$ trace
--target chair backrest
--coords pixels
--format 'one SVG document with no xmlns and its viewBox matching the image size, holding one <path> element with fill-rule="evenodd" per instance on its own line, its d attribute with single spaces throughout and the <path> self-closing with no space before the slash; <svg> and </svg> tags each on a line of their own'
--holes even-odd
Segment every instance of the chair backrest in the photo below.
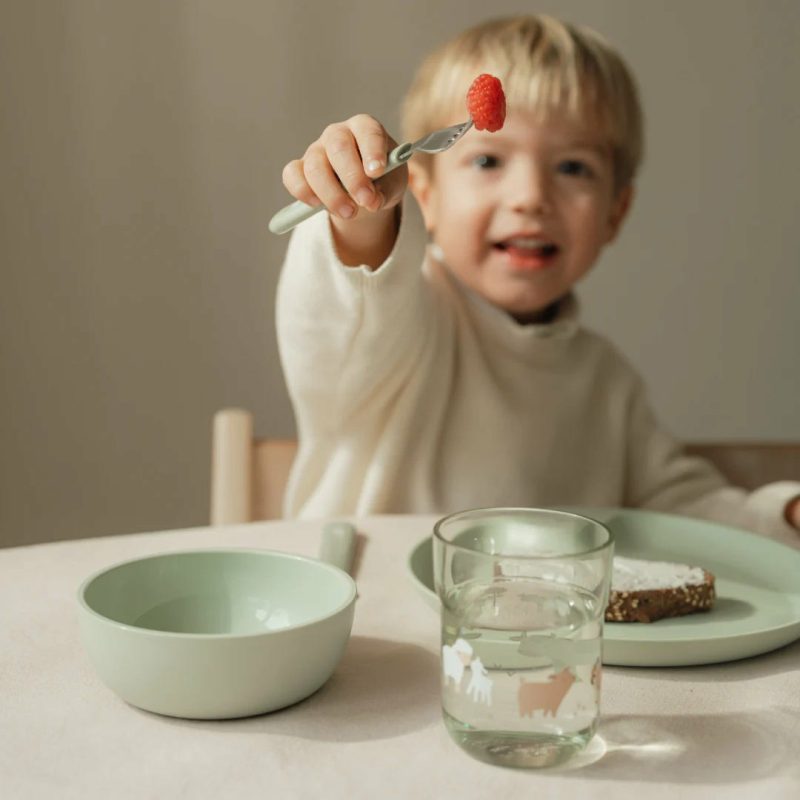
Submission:
<svg viewBox="0 0 800 800">
<path fill-rule="evenodd" d="M 296 440 L 282 439 L 255 439 L 254 444 L 254 479 L 252 497 L 252 512 L 254 520 L 282 518 L 283 499 L 290 472 L 298 446 Z"/>
<path fill-rule="evenodd" d="M 697 442 L 686 445 L 687 453 L 701 456 L 711 461 L 732 484 L 751 490 L 770 482 L 782 480 L 800 480 L 800 443 L 710 442 Z"/>
<path fill-rule="evenodd" d="M 246 410 L 230 408 L 216 412 L 213 423 L 211 491 L 211 525 L 221 525 L 280 518 L 282 514 L 282 501 L 290 470 L 297 448 L 297 441 L 288 439 L 254 439 L 252 414 Z M 687 452 L 704 457 L 713 462 L 731 483 L 751 490 L 771 481 L 787 479 L 800 480 L 800 443 L 695 442 L 686 446 Z"/>
<path fill-rule="evenodd" d="M 214 416 L 212 438 L 211 493 L 210 521 L 212 525 L 234 524 L 258 520 L 275 519 L 282 517 L 282 501 L 290 470 L 297 448 L 296 440 L 256 439 L 253 435 L 253 418 L 251 413 L 243 409 L 229 408 L 218 411 Z"/>
</svg>

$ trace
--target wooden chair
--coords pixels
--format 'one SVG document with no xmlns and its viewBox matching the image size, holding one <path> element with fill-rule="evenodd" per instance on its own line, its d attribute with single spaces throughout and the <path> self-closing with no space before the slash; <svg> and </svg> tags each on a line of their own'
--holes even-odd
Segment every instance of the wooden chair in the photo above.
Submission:
<svg viewBox="0 0 800 800">
<path fill-rule="evenodd" d="M 685 445 L 688 453 L 701 456 L 711 461 L 732 484 L 751 490 L 770 482 L 785 480 L 800 480 L 800 442 L 791 443 L 777 442 L 766 443 L 748 442 L 696 442 Z"/>
<path fill-rule="evenodd" d="M 254 439 L 252 414 L 243 409 L 222 409 L 214 415 L 213 426 L 211 493 L 211 525 L 221 525 L 280 518 L 282 514 L 282 500 L 289 473 L 297 448 L 296 440 Z M 800 443 L 696 442 L 686 445 L 687 452 L 708 458 L 734 484 L 752 489 L 771 481 L 789 479 L 800 480 Z"/>
<path fill-rule="evenodd" d="M 212 525 L 234 524 L 259 520 L 276 519 L 282 517 L 282 501 L 290 470 L 297 448 L 296 440 L 256 439 L 253 435 L 253 418 L 251 413 L 242 409 L 229 408 L 218 411 L 214 416 L 212 438 L 211 498 L 210 518 Z"/>
</svg>

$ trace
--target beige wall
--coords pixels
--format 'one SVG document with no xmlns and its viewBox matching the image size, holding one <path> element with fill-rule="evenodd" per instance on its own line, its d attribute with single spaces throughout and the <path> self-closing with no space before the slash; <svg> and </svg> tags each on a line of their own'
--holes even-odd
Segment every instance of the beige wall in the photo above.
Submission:
<svg viewBox="0 0 800 800">
<path fill-rule="evenodd" d="M 207 520 L 209 425 L 214 409 L 235 403 L 255 410 L 261 434 L 291 435 L 294 427 L 277 359 L 271 304 L 285 240 L 268 234 L 265 220 L 286 201 L 279 170 L 328 121 L 368 110 L 396 131 L 398 102 L 420 56 L 443 37 L 487 15 L 527 9 L 548 10 L 599 29 L 617 44 L 638 73 L 648 114 L 649 153 L 628 229 L 581 291 L 590 321 L 618 342 L 649 379 L 654 402 L 668 427 L 687 438 L 800 439 L 798 183 L 800 4 L 794 1 L 674 0 L 579 0 L 530 3 L 472 0 L 343 2 L 3 0 L 0 11 L 0 545 L 202 524 Z"/>
</svg>

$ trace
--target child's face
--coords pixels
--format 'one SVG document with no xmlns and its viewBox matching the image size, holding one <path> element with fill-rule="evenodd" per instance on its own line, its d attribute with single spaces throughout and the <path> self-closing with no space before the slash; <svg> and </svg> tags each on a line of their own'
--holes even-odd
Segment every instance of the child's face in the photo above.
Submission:
<svg viewBox="0 0 800 800">
<path fill-rule="evenodd" d="M 433 177 L 412 169 L 411 185 L 434 241 L 441 247 L 446 264 L 464 284 L 523 322 L 566 294 L 591 268 L 604 246 L 615 237 L 631 201 L 631 187 L 614 193 L 611 151 L 596 131 L 558 115 L 539 120 L 528 114 L 509 114 L 500 132 L 470 131 L 455 147 L 433 158 Z"/>
</svg>

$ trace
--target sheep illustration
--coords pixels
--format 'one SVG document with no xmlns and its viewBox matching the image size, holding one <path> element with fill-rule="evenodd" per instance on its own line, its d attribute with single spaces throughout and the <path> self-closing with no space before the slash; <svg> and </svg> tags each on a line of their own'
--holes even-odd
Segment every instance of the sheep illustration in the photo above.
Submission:
<svg viewBox="0 0 800 800">
<path fill-rule="evenodd" d="M 473 701 L 478 702 L 485 702 L 489 707 L 492 703 L 492 699 L 491 695 L 492 691 L 493 681 L 488 678 L 488 673 L 480 658 L 476 656 L 470 663 L 471 677 L 467 690 L 467 695 L 472 697 Z"/>
<path fill-rule="evenodd" d="M 442 650 L 442 666 L 445 678 L 445 687 L 452 679 L 456 693 L 460 691 L 460 687 L 466 667 L 470 662 L 473 653 L 473 649 L 469 643 L 463 639 L 459 638 L 451 645 L 443 645 Z"/>
</svg>

